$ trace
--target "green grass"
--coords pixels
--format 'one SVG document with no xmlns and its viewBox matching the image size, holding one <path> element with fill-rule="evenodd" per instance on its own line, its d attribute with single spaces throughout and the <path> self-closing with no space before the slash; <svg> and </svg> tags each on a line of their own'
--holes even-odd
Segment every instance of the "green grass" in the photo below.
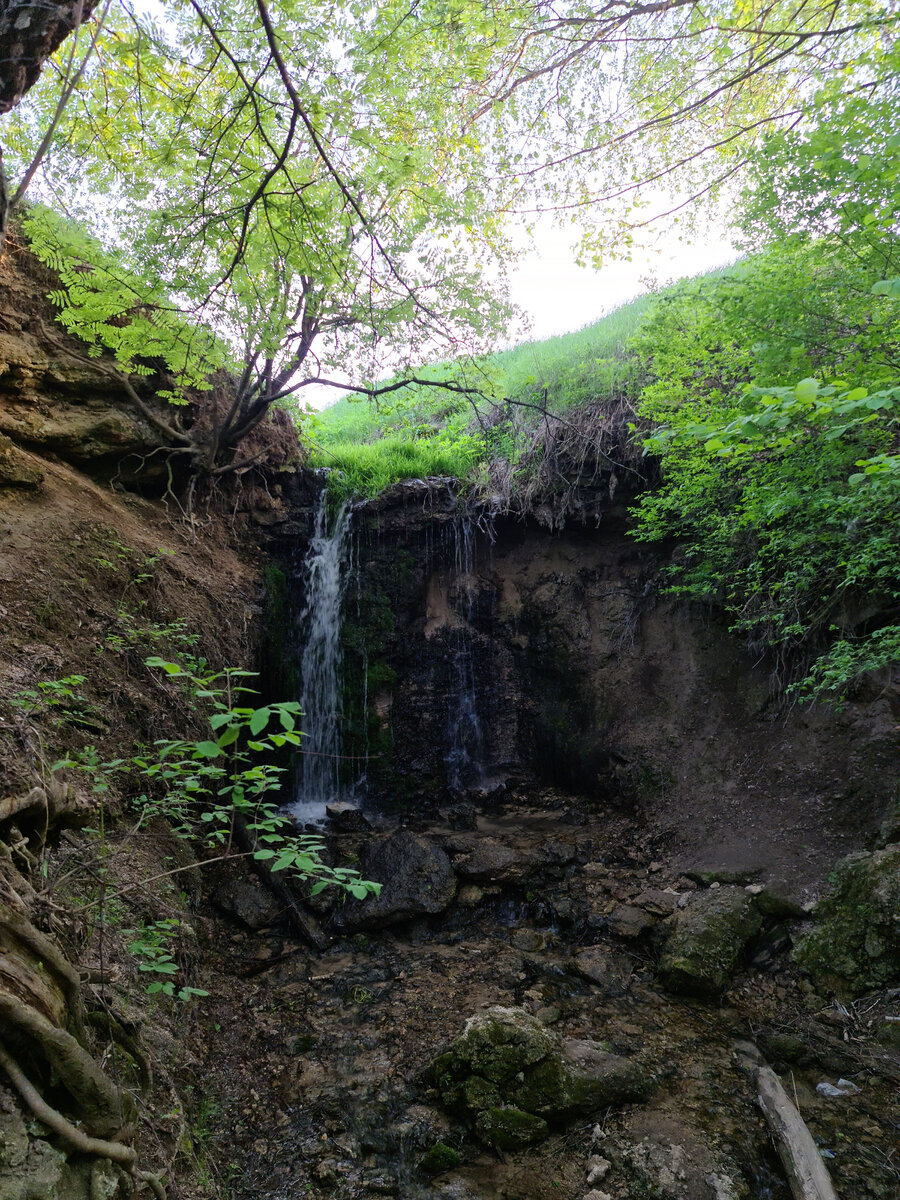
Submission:
<svg viewBox="0 0 900 1200">
<path fill-rule="evenodd" d="M 480 443 L 472 437 L 454 445 L 444 440 L 424 439 L 398 433 L 391 433 L 374 441 L 366 442 L 345 441 L 332 443 L 314 452 L 311 457 L 312 465 L 336 467 L 337 471 L 328 488 L 339 499 L 355 496 L 374 496 L 398 480 L 441 476 L 466 478 L 481 452 Z"/>
</svg>

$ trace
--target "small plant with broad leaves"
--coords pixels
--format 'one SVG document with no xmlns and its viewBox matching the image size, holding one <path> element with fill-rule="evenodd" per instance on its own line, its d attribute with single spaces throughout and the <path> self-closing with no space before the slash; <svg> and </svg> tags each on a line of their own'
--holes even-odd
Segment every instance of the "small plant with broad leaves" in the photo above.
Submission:
<svg viewBox="0 0 900 1200">
<path fill-rule="evenodd" d="M 202 989 L 178 984 L 177 978 L 182 972 L 175 958 L 175 948 L 172 943 L 183 932 L 183 922 L 176 918 L 168 918 L 142 926 L 139 930 L 133 931 L 134 939 L 128 945 L 128 950 L 139 959 L 139 971 L 163 978 L 154 978 L 145 989 L 148 995 L 162 995 L 185 1002 L 195 996 L 205 996 L 210 993 Z"/>
<path fill-rule="evenodd" d="M 353 868 L 331 866 L 323 860 L 321 838 L 299 832 L 275 802 L 284 769 L 265 758 L 274 757 L 286 746 L 299 747 L 302 735 L 297 726 L 301 708 L 295 700 L 254 707 L 244 701 L 256 693 L 244 682 L 256 673 L 233 668 L 201 675 L 195 668 L 202 660 L 193 659 L 190 666 L 153 656 L 145 660 L 148 667 L 161 672 L 181 686 L 194 706 L 207 709 L 209 735 L 199 740 L 159 739 L 149 751 L 101 763 L 92 746 L 55 766 L 85 769 L 95 781 L 95 791 L 106 788 L 110 776 L 136 770 L 150 785 L 136 801 L 144 821 L 158 815 L 168 819 L 179 838 L 197 841 L 227 857 L 241 834 L 247 834 L 255 847 L 253 856 L 274 872 L 286 871 L 308 883 L 312 896 L 333 884 L 359 900 L 380 891 L 380 884 L 363 880 Z"/>
<path fill-rule="evenodd" d="M 59 679 L 38 681 L 35 688 L 24 689 L 11 696 L 8 703 L 26 718 L 56 709 L 60 714 L 56 724 L 68 723 L 75 725 L 94 725 L 92 718 L 93 706 L 82 696 L 80 689 L 87 679 L 84 675 L 72 674 Z"/>
</svg>

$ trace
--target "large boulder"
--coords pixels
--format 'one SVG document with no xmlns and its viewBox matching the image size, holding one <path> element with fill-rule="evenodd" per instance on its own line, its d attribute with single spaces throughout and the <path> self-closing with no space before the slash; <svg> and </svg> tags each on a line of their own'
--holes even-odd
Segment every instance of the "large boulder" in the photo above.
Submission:
<svg viewBox="0 0 900 1200">
<path fill-rule="evenodd" d="M 343 929 L 366 929 L 405 921 L 442 912 L 451 904 L 456 892 L 456 878 L 446 853 L 429 839 L 408 831 L 400 831 L 382 840 L 369 842 L 362 851 L 360 869 L 363 877 L 382 884 L 380 893 L 363 901 L 350 900 L 337 912 L 336 923 Z"/>
<path fill-rule="evenodd" d="M 831 876 L 831 888 L 816 910 L 816 927 L 795 949 L 795 958 L 820 982 L 857 995 L 900 980 L 900 846 L 899 842 L 870 853 L 854 853 L 839 861 Z"/>
<path fill-rule="evenodd" d="M 693 893 L 686 906 L 673 916 L 658 967 L 658 975 L 663 985 L 671 992 L 702 997 L 715 997 L 723 991 L 748 942 L 760 930 L 762 919 L 751 894 L 739 887 L 718 887 Z"/>
<path fill-rule="evenodd" d="M 636 1062 L 608 1052 L 602 1045 L 588 1041 L 563 1040 L 522 1008 L 493 1007 L 470 1018 L 450 1049 L 435 1060 L 432 1068 L 443 1105 L 472 1119 L 477 1136 L 485 1143 L 498 1149 L 511 1149 L 544 1138 L 552 1125 L 564 1124 L 573 1117 L 611 1106 L 645 1099 L 651 1090 L 651 1080 Z"/>
</svg>

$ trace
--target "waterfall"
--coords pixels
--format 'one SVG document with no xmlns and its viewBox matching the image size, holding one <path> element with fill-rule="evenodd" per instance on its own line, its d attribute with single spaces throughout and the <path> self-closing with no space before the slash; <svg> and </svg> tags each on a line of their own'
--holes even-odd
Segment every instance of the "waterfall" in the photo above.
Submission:
<svg viewBox="0 0 900 1200">
<path fill-rule="evenodd" d="M 351 512 L 348 504 L 342 505 L 329 528 L 326 492 L 324 488 L 317 499 L 313 534 L 303 564 L 305 603 L 300 619 L 303 647 L 301 662 L 302 691 L 300 701 L 302 711 L 301 726 L 305 735 L 302 740 L 299 779 L 292 810 L 300 822 L 321 822 L 325 816 L 325 806 L 339 796 L 339 757 L 341 744 L 341 608 L 347 573 L 344 569 L 347 558 Z"/>
<path fill-rule="evenodd" d="M 471 624 L 474 613 L 474 527 L 471 518 L 463 515 L 452 523 L 454 567 L 460 598 L 458 606 L 462 620 L 451 633 L 452 698 L 448 714 L 445 763 L 450 791 L 460 792 L 481 782 L 484 768 L 484 736 L 476 705 L 474 650 Z"/>
</svg>

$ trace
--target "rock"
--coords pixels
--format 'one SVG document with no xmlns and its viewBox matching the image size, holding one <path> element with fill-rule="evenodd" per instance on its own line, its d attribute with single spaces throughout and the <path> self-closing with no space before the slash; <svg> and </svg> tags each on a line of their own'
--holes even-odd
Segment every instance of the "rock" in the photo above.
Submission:
<svg viewBox="0 0 900 1200">
<path fill-rule="evenodd" d="M 900 843 L 900 787 L 895 793 L 887 813 L 880 826 L 876 847 L 878 849 L 883 849 L 892 844 Z"/>
<path fill-rule="evenodd" d="M 560 1048 L 558 1039 L 524 1009 L 496 1006 L 469 1018 L 462 1033 L 453 1043 L 449 1051 L 434 1061 L 433 1068 L 443 1101 L 450 1108 L 457 1102 L 455 1094 L 464 1078 L 475 1076 L 495 1084 L 507 1083 Z"/>
<path fill-rule="evenodd" d="M 860 1088 L 847 1079 L 839 1079 L 836 1085 L 827 1081 L 823 1081 L 817 1084 L 815 1089 L 817 1094 L 826 1098 L 839 1098 L 858 1093 Z"/>
<path fill-rule="evenodd" d="M 759 889 L 756 895 L 756 904 L 760 912 L 768 916 L 800 919 L 809 915 L 801 897 L 792 882 L 782 879 L 772 879 L 763 886 L 756 885 Z"/>
<path fill-rule="evenodd" d="M 798 1036 L 783 1032 L 777 1032 L 770 1034 L 761 1034 L 758 1039 L 759 1045 L 766 1057 L 777 1063 L 801 1063 L 809 1057 L 809 1048 L 804 1040 Z"/>
<path fill-rule="evenodd" d="M 593 1189 L 582 1198 L 582 1200 L 613 1200 L 613 1197 L 609 1193 L 594 1189 Z"/>
<path fill-rule="evenodd" d="M 337 832 L 364 832 L 372 829 L 371 824 L 360 808 L 352 803 L 341 801 L 336 801 L 326 805 L 326 815 Z"/>
<path fill-rule="evenodd" d="M 399 1182 L 395 1177 L 387 1175 L 377 1175 L 364 1178 L 362 1182 L 363 1186 L 366 1191 L 374 1194 L 396 1196 L 399 1192 Z"/>
<path fill-rule="evenodd" d="M 479 1139 L 492 1148 L 503 1150 L 513 1150 L 527 1146 L 545 1138 L 549 1132 L 546 1121 L 510 1105 L 483 1110 L 476 1119 L 475 1129 Z"/>
<path fill-rule="evenodd" d="M 11 487 L 30 489 L 38 489 L 43 481 L 43 473 L 29 461 L 29 456 L 18 449 L 10 439 L 0 434 L 0 488 Z"/>
<path fill-rule="evenodd" d="M 213 896 L 213 902 L 220 911 L 238 920 L 253 932 L 271 926 L 281 915 L 282 907 L 273 895 L 264 889 L 261 885 L 248 880 L 238 880 L 223 885 L 217 889 Z"/>
<path fill-rule="evenodd" d="M 677 893 L 659 889 L 650 889 L 641 893 L 634 901 L 634 906 L 656 916 L 663 917 L 671 915 L 676 909 L 679 897 Z"/>
<path fill-rule="evenodd" d="M 383 884 L 380 894 L 362 901 L 350 900 L 337 912 L 335 921 L 343 930 L 373 928 L 442 912 L 453 900 L 456 890 L 456 879 L 448 857 L 442 849 L 423 836 L 405 830 L 396 833 L 383 840 L 370 842 L 364 847 L 360 869 L 363 877 Z"/>
<path fill-rule="evenodd" d="M 714 889 L 692 893 L 689 902 L 670 919 L 670 929 L 658 966 L 658 975 L 663 985 L 672 992 L 703 997 L 715 997 L 724 989 L 748 942 L 760 929 L 762 922 L 752 897 L 743 888 L 724 886 Z"/>
<path fill-rule="evenodd" d="M 485 891 L 481 888 L 474 884 L 470 884 L 461 886 L 457 898 L 457 903 L 462 907 L 475 907 L 484 899 Z"/>
<path fill-rule="evenodd" d="M 622 904 L 617 906 L 608 917 L 608 926 L 611 932 L 620 937 L 627 938 L 637 938 L 657 923 L 656 918 L 647 913 L 644 909 L 631 905 Z"/>
<path fill-rule="evenodd" d="M 531 852 L 519 849 L 492 838 L 481 838 L 468 855 L 454 864 L 459 874 L 480 883 L 501 882 L 511 883 L 522 882 L 530 876 L 539 863 L 537 855 Z"/>
<path fill-rule="evenodd" d="M 473 804 L 459 804 L 450 810 L 446 817 L 451 829 L 459 831 L 472 831 L 477 830 L 477 810 Z"/>
<path fill-rule="evenodd" d="M 480 1138 L 496 1148 L 511 1148 L 497 1138 L 527 1137 L 529 1142 L 544 1136 L 548 1123 L 562 1124 L 576 1114 L 646 1098 L 652 1085 L 638 1063 L 611 1053 L 595 1042 L 562 1040 L 523 1009 L 495 1007 L 468 1019 L 464 1030 L 447 1052 L 435 1060 L 432 1069 L 443 1104 L 475 1117 L 475 1128 Z M 524 1114 L 541 1122 L 524 1122 L 518 1115 L 498 1117 L 498 1113 Z"/>
<path fill-rule="evenodd" d="M 603 995 L 607 998 L 616 998 L 625 994 L 629 987 L 634 970 L 634 964 L 630 956 L 613 952 L 602 945 L 584 947 L 574 955 L 573 966 L 576 972 L 602 990 Z"/>
<path fill-rule="evenodd" d="M 794 959 L 810 971 L 817 985 L 845 990 L 855 995 L 878 989 L 900 977 L 900 922 L 896 919 L 900 906 L 900 843 L 869 853 L 854 853 L 839 861 L 831 876 L 831 889 L 815 910 L 816 927 L 796 946 Z"/>
<path fill-rule="evenodd" d="M 877 1024 L 875 1034 L 877 1042 L 900 1053 L 900 1018 L 884 1019 Z"/>
<path fill-rule="evenodd" d="M 588 980 L 602 987 L 606 986 L 613 975 L 613 966 L 610 954 L 601 946 L 590 946 L 578 951 L 574 956 L 574 965 L 577 972 Z"/>
<path fill-rule="evenodd" d="M 613 1106 L 645 1100 L 653 1089 L 652 1079 L 635 1060 L 612 1053 L 594 1041 L 578 1039 L 566 1039 L 562 1048 L 569 1075 L 568 1091 L 571 1111 L 587 1113 L 602 1107 Z M 566 1109 L 565 1099 L 561 1094 L 559 1101 L 562 1110 Z"/>
<path fill-rule="evenodd" d="M 758 877 L 761 869 L 755 865 L 750 865 L 733 869 L 716 868 L 712 869 L 699 868 L 685 872 L 687 878 L 699 884 L 708 886 L 721 885 L 743 885 L 752 884 Z"/>
<path fill-rule="evenodd" d="M 590 1185 L 602 1181 L 608 1173 L 612 1166 L 610 1161 L 598 1155 L 592 1155 L 588 1160 L 586 1165 L 587 1183 Z"/>
</svg>

